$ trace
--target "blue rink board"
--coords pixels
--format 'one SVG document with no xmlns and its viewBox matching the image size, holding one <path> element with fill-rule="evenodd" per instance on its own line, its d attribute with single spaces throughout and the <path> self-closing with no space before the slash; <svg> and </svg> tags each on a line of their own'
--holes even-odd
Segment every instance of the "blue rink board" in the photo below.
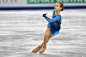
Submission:
<svg viewBox="0 0 86 57">
<path fill-rule="evenodd" d="M 54 9 L 53 5 L 52 7 L 0 7 L 0 10 L 39 10 L 50 9 Z M 64 9 L 86 9 L 86 5 L 84 6 L 64 6 Z"/>
</svg>

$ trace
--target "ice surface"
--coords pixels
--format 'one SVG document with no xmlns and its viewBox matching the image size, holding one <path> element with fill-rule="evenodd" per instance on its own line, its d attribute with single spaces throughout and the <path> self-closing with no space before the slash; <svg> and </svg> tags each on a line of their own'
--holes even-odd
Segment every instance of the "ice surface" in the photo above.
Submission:
<svg viewBox="0 0 86 57">
<path fill-rule="evenodd" d="M 66 10 L 62 12 L 61 13 L 62 17 L 62 21 L 60 33 L 57 35 L 51 38 L 47 44 L 47 48 L 45 52 L 43 54 L 37 53 L 31 53 L 32 50 L 36 47 L 43 42 L 43 38 L 45 33 L 45 31 L 47 27 L 47 22 L 42 16 L 43 13 L 47 13 L 47 16 L 51 18 L 52 18 L 52 16 L 53 10 L 40 10 L 38 11 L 0 11 L 0 57 L 86 57 L 86 10 Z"/>
</svg>

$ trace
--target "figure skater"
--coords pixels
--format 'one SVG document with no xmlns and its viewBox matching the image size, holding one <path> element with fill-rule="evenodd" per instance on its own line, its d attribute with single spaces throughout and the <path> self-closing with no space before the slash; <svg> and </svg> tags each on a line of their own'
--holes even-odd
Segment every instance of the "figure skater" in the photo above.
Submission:
<svg viewBox="0 0 86 57">
<path fill-rule="evenodd" d="M 55 5 L 53 13 L 53 16 L 52 17 L 54 18 L 50 19 L 45 15 L 47 14 L 43 14 L 43 16 L 48 22 L 47 29 L 46 29 L 44 37 L 44 42 L 43 40 L 42 45 L 41 43 L 40 45 L 31 51 L 34 53 L 35 53 L 39 51 L 41 53 L 43 53 L 45 51 L 47 42 L 48 42 L 50 38 L 58 34 L 59 34 L 59 32 L 61 28 L 61 16 L 60 11 L 63 11 L 64 9 L 63 4 L 61 2 L 57 2 Z"/>
</svg>

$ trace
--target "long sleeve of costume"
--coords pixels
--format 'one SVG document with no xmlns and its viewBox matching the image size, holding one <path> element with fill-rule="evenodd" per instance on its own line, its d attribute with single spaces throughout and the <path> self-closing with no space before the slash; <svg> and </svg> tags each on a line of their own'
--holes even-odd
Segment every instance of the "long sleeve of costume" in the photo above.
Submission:
<svg viewBox="0 0 86 57">
<path fill-rule="evenodd" d="M 60 21 L 60 16 L 56 16 L 55 18 L 49 19 L 45 17 L 46 20 L 51 23 L 51 22 Z"/>
<path fill-rule="evenodd" d="M 51 19 L 46 16 L 44 18 L 49 22 Z"/>
</svg>

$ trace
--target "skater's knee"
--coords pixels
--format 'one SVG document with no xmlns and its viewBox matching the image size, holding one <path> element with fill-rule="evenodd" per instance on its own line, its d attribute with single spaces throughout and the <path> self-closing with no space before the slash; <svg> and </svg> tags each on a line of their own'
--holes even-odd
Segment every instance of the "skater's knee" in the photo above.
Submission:
<svg viewBox="0 0 86 57">
<path fill-rule="evenodd" d="M 48 37 L 50 35 L 47 33 L 45 33 L 45 37 Z"/>
<path fill-rule="evenodd" d="M 46 32 L 45 35 L 47 38 L 50 34 L 50 32 Z"/>
</svg>

